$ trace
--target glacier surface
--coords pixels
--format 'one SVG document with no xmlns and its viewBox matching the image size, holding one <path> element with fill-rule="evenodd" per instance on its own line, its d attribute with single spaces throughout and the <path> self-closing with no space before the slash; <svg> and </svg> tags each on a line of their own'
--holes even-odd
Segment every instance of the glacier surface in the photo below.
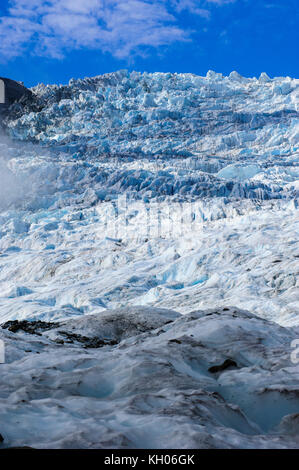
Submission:
<svg viewBox="0 0 299 470">
<path fill-rule="evenodd" d="M 63 321 L 59 323 L 31 322 L 31 330 L 26 322 L 9 322 L 3 325 L 0 337 L 6 344 L 6 364 L 1 364 L 0 409 L 1 432 L 4 438 L 3 446 L 28 446 L 40 448 L 257 448 L 299 448 L 298 389 L 299 367 L 289 362 L 290 345 L 299 332 L 298 328 L 282 327 L 241 310 L 225 308 L 219 310 L 197 311 L 184 315 L 172 311 L 147 307 L 130 307 L 109 311 L 102 315 L 86 315 L 74 320 Z"/>
<path fill-rule="evenodd" d="M 299 164 L 299 80 L 283 77 L 271 79 L 265 74 L 251 80 L 233 72 L 227 78 L 210 70 L 205 78 L 190 74 L 153 74 L 122 71 L 91 78 L 70 81 L 68 85 L 39 85 L 32 89 L 33 97 L 12 105 L 3 119 L 3 133 L 0 137 L 0 324 L 16 323 L 0 331 L 8 351 L 8 363 L 1 366 L 0 413 L 5 445 L 27 445 L 46 447 L 153 447 L 170 445 L 174 447 L 298 447 L 298 371 L 290 359 L 290 343 L 298 335 L 299 317 L 298 273 L 299 269 L 298 228 Z M 228 359 L 237 365 L 219 374 L 208 373 L 209 368 Z M 29 333 L 27 323 L 46 326 Z M 56 329 L 63 325 L 64 337 Z M 113 329 L 107 315 L 115 320 Z M 28 422 L 35 423 L 29 433 Z M 129 374 L 123 377 L 119 367 Z M 165 376 L 165 388 L 159 377 Z M 150 380 L 152 391 L 145 385 Z"/>
</svg>

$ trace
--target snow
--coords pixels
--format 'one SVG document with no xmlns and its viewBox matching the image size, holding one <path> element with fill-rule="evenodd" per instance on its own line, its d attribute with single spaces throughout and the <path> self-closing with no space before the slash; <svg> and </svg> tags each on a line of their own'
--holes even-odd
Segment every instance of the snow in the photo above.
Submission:
<svg viewBox="0 0 299 470">
<path fill-rule="evenodd" d="M 254 164 L 244 165 L 237 164 L 233 164 L 227 166 L 220 170 L 217 174 L 218 177 L 230 180 L 237 180 L 241 181 L 253 178 L 256 175 L 262 171 L 260 166 Z"/>
<path fill-rule="evenodd" d="M 164 448 L 298 448 L 298 397 L 297 388 L 299 369 L 289 360 L 290 344 L 297 332 L 291 328 L 284 328 L 243 311 L 231 308 L 219 310 L 199 311 L 184 315 L 152 308 L 134 307 L 63 322 L 56 328 L 40 332 L 39 336 L 21 331 L 13 333 L 6 329 L 0 330 L 0 337 L 5 340 L 7 361 L 1 368 L 0 411 L 1 432 L 5 439 L 3 446 L 30 446 L 38 448 Z M 116 344 L 95 348 L 83 347 L 80 339 L 68 340 L 67 334 L 85 336 L 85 342 L 89 337 L 107 340 L 116 339 Z M 222 365 L 229 358 L 232 365 L 214 373 L 211 368 Z"/>
<path fill-rule="evenodd" d="M 0 402 L 0 433 L 5 436 L 4 446 L 29 445 L 36 447 L 298 447 L 298 405 L 296 391 L 297 369 L 290 360 L 290 344 L 299 331 L 298 260 L 298 210 L 299 158 L 298 80 L 287 77 L 269 79 L 268 75 L 247 79 L 234 72 L 227 77 L 209 70 L 205 78 L 190 74 L 153 74 L 121 71 L 96 77 L 70 81 L 69 85 L 39 85 L 32 90 L 36 98 L 12 106 L 3 122 L 5 132 L 0 138 L 0 325 L 10 320 L 55 322 L 50 329 L 29 333 L 0 329 L 8 354 L 8 363 L 1 365 Z M 207 371 L 211 365 L 221 365 L 228 358 L 238 365 L 215 375 Z"/>
</svg>

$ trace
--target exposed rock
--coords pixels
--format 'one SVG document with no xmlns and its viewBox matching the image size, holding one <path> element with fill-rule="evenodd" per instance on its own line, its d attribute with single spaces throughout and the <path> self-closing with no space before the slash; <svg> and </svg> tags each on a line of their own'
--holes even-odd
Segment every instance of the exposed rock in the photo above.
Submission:
<svg viewBox="0 0 299 470">
<path fill-rule="evenodd" d="M 216 373 L 227 369 L 233 367 L 235 368 L 238 367 L 236 362 L 230 359 L 227 359 L 220 365 L 213 366 L 208 369 L 210 373 Z"/>
<path fill-rule="evenodd" d="M 31 334 L 35 334 L 40 336 L 42 331 L 51 330 L 49 329 L 58 328 L 56 327 L 60 325 L 57 323 L 46 322 L 40 321 L 31 321 L 23 320 L 21 321 L 15 320 L 11 321 L 8 321 L 1 325 L 1 328 L 6 329 L 10 331 L 15 333 L 21 330 L 23 331 Z"/>
</svg>

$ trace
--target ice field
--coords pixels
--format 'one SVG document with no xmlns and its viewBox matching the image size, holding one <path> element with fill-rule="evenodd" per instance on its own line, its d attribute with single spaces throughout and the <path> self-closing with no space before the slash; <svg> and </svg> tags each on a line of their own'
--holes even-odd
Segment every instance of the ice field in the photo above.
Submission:
<svg viewBox="0 0 299 470">
<path fill-rule="evenodd" d="M 264 73 L 258 78 L 245 78 L 233 71 L 227 78 L 210 70 L 205 78 L 190 74 L 153 74 L 121 71 L 101 76 L 72 81 L 67 85 L 38 86 L 32 89 L 34 99 L 26 98 L 12 106 L 4 117 L 0 145 L 0 325 L 0 339 L 5 342 L 6 363 L 1 365 L 0 400 L 0 432 L 4 439 L 2 446 L 62 447 L 203 447 L 299 447 L 299 425 L 298 364 L 291 360 L 292 342 L 299 338 L 299 211 L 299 80 L 283 77 L 271 79 Z"/>
</svg>

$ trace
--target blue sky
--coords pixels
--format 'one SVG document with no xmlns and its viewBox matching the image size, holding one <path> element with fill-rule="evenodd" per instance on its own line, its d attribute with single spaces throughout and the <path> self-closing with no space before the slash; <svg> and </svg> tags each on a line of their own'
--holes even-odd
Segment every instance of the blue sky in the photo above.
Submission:
<svg viewBox="0 0 299 470">
<path fill-rule="evenodd" d="M 67 83 L 70 78 L 92 76 L 120 69 L 147 71 L 193 72 L 204 76 L 209 69 L 228 74 L 234 69 L 245 76 L 258 76 L 263 70 L 272 77 L 288 75 L 299 79 L 299 41 L 298 0 L 1 0 L 0 9 L 0 75 L 24 81 L 28 87 L 38 83 Z"/>
</svg>

